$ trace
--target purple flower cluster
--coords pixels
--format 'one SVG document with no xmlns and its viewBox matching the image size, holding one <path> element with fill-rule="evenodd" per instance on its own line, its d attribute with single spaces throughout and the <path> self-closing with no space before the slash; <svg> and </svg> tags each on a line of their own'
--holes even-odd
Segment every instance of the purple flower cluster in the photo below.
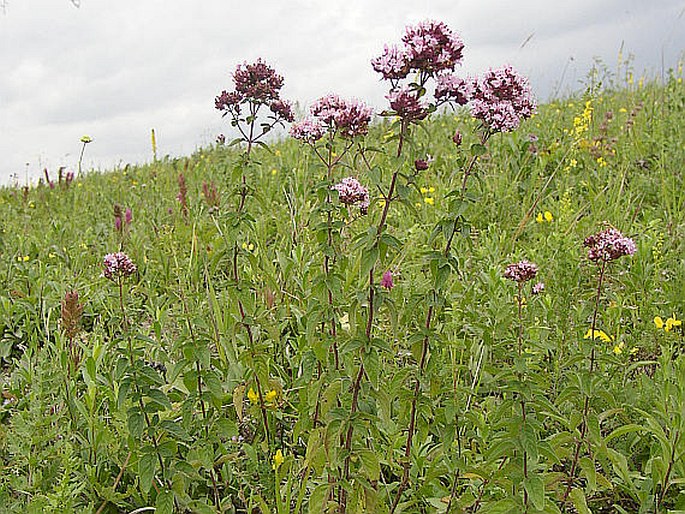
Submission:
<svg viewBox="0 0 685 514">
<path fill-rule="evenodd" d="M 471 112 L 474 117 L 481 120 L 488 131 L 492 132 L 507 132 L 516 129 L 520 124 L 522 120 L 530 117 L 536 109 L 536 103 L 527 79 L 510 66 L 506 66 L 502 68 L 488 71 L 482 78 L 474 81 L 471 99 Z"/>
<path fill-rule="evenodd" d="M 505 278 L 521 283 L 531 280 L 536 277 L 538 271 L 538 267 L 537 265 L 526 260 L 522 260 L 522 261 L 508 265 L 503 274 Z"/>
<path fill-rule="evenodd" d="M 334 94 L 330 94 L 319 99 L 311 106 L 309 115 L 291 127 L 290 133 L 294 138 L 312 142 L 318 140 L 326 134 L 338 134 L 345 138 L 353 138 L 367 133 L 372 114 L 372 108 L 357 100 L 345 100 Z"/>
<path fill-rule="evenodd" d="M 427 20 L 413 26 L 407 26 L 402 37 L 403 46 L 391 45 L 386 45 L 383 54 L 376 58 L 372 59 L 371 63 L 375 71 L 382 74 L 383 78 L 387 80 L 395 81 L 405 78 L 413 71 L 421 72 L 427 76 L 431 76 L 446 70 L 452 71 L 462 61 L 464 44 L 459 36 L 453 33 L 447 25 L 442 22 Z"/>
<path fill-rule="evenodd" d="M 588 248 L 588 258 L 594 262 L 606 262 L 614 260 L 624 256 L 633 255 L 636 251 L 636 246 L 633 240 L 622 235 L 621 232 L 613 228 L 609 228 L 588 237 L 584 240 L 584 246 Z"/>
<path fill-rule="evenodd" d="M 351 205 L 358 204 L 360 210 L 362 214 L 367 214 L 370 203 L 370 199 L 368 189 L 361 184 L 358 180 L 352 177 L 343 178 L 340 183 L 334 185 L 330 189 L 338 191 L 340 201 L 347 205 Z"/>
<path fill-rule="evenodd" d="M 436 86 L 434 95 L 438 103 L 451 102 L 460 105 L 464 105 L 468 103 L 472 96 L 474 88 L 473 81 L 461 78 L 451 73 L 439 75 L 436 80 Z"/>
<path fill-rule="evenodd" d="M 427 107 L 420 100 L 416 91 L 411 90 L 404 86 L 403 88 L 392 90 L 386 97 L 389 101 L 391 109 L 396 113 L 396 115 L 410 123 L 419 121 L 425 119 L 429 112 Z"/>
<path fill-rule="evenodd" d="M 103 263 L 103 274 L 106 278 L 115 282 L 122 278 L 126 278 L 137 272 L 137 267 L 125 253 L 121 252 L 111 254 L 107 254 L 104 258 Z"/>
<path fill-rule="evenodd" d="M 280 91 L 284 81 L 282 76 L 260 59 L 254 63 L 238 65 L 233 75 L 234 91 L 228 92 L 224 90 L 220 95 L 215 98 L 215 108 L 225 114 L 232 114 L 235 118 L 241 114 L 241 105 L 247 102 L 257 105 L 267 104 L 277 120 L 292 122 L 294 117 L 290 104 L 280 99 Z"/>
</svg>

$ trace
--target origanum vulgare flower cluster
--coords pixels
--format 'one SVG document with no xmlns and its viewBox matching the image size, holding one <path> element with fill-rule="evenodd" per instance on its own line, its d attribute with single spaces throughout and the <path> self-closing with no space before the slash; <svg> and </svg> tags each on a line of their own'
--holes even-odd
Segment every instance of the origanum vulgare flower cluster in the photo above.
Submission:
<svg viewBox="0 0 685 514">
<path fill-rule="evenodd" d="M 402 37 L 402 46 L 394 45 L 386 45 L 383 54 L 371 61 L 374 70 L 382 74 L 384 79 L 394 81 L 405 78 L 412 72 L 418 72 L 428 77 L 446 70 L 452 71 L 462 61 L 464 44 L 459 36 L 453 33 L 449 27 L 442 22 L 428 20 L 419 23 L 415 26 L 407 26 Z"/>
<path fill-rule="evenodd" d="M 352 177 L 343 178 L 340 183 L 334 185 L 330 189 L 338 191 L 340 202 L 349 205 L 358 205 L 359 208 L 362 214 L 367 214 L 370 203 L 370 199 L 368 189 L 361 184 L 358 180 Z"/>
<path fill-rule="evenodd" d="M 519 283 L 526 282 L 535 278 L 538 272 L 538 267 L 537 265 L 526 260 L 522 260 L 522 261 L 508 265 L 505 270 L 503 275 L 506 278 Z"/>
<path fill-rule="evenodd" d="M 228 92 L 224 90 L 215 100 L 216 109 L 222 111 L 224 116 L 228 114 L 232 115 L 236 123 L 241 114 L 242 107 L 246 102 L 250 104 L 250 115 L 254 116 L 261 105 L 267 105 L 271 111 L 275 120 L 291 122 L 294 118 L 291 105 L 280 98 L 280 91 L 284 81 L 282 76 L 260 59 L 254 63 L 238 65 L 233 74 L 234 91 Z"/>
<path fill-rule="evenodd" d="M 482 121 L 484 128 L 490 132 L 507 132 L 515 130 L 520 124 L 522 120 L 530 117 L 536 109 L 536 102 L 533 96 L 528 80 L 510 66 L 488 71 L 483 77 L 474 81 L 471 96 L 471 112 L 472 116 Z"/>
<path fill-rule="evenodd" d="M 108 254 L 104 257 L 103 264 L 103 274 L 106 278 L 115 282 L 122 278 L 126 278 L 137 272 L 137 267 L 125 253 L 121 252 Z"/>
<path fill-rule="evenodd" d="M 294 138 L 310 142 L 317 141 L 327 133 L 332 135 L 337 134 L 345 138 L 353 138 L 367 133 L 373 110 L 359 100 L 345 100 L 334 94 L 330 94 L 319 99 L 311 106 L 309 115 L 291 127 L 290 133 Z"/>
<path fill-rule="evenodd" d="M 609 228 L 588 237 L 584 240 L 584 246 L 588 248 L 588 258 L 594 262 L 608 262 L 619 258 L 623 256 L 633 255 L 636 251 L 636 246 L 633 240 L 622 235 L 621 232 L 613 228 Z"/>
</svg>

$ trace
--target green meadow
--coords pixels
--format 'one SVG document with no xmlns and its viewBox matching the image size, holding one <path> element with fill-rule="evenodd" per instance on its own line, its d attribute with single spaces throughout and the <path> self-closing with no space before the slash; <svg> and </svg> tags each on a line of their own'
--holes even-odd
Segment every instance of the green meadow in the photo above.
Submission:
<svg viewBox="0 0 685 514">
<path fill-rule="evenodd" d="M 104 172 L 84 170 L 73 179 L 0 189 L 0 511 L 24 513 L 372 513 L 685 513 L 685 360 L 681 319 L 685 317 L 685 90 L 680 69 L 663 80 L 588 87 L 581 93 L 546 103 L 514 132 L 494 134 L 482 145 L 478 123 L 464 110 L 437 111 L 401 135 L 390 117 L 374 121 L 365 137 L 321 143 L 316 150 L 336 166 L 327 167 L 308 144 L 288 137 L 246 150 L 244 144 L 216 144 L 183 158 L 165 158 Z M 635 254 L 599 263 L 589 259 L 585 238 L 612 227 L 636 242 Z M 331 186 L 353 176 L 369 189 L 369 213 L 341 202 Z M 123 251 L 137 268 L 133 273 L 105 277 L 104 256 Z M 506 279 L 505 268 L 524 259 L 536 264 L 539 272 L 530 283 Z M 460 146 L 452 140 L 456 129 L 463 135 Z M 427 169 L 417 170 L 415 160 L 426 160 Z"/>
</svg>

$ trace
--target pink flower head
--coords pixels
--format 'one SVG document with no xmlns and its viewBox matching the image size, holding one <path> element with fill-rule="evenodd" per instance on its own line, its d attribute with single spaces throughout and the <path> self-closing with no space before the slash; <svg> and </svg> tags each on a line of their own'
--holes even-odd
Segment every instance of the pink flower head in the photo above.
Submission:
<svg viewBox="0 0 685 514">
<path fill-rule="evenodd" d="M 114 221 L 115 229 L 117 232 L 121 232 L 122 226 L 122 221 L 120 216 L 115 216 Z"/>
<path fill-rule="evenodd" d="M 73 180 L 74 178 L 74 172 L 72 171 L 68 171 L 65 176 L 65 181 L 68 186 Z"/>
<path fill-rule="evenodd" d="M 391 290 L 394 286 L 393 275 L 392 271 L 388 270 L 383 273 L 380 283 L 380 286 L 388 290 Z"/>
<path fill-rule="evenodd" d="M 126 225 L 130 225 L 132 221 L 132 209 L 129 207 L 128 206 L 125 210 L 125 223 Z"/>
<path fill-rule="evenodd" d="M 617 230 L 613 228 L 609 228 L 588 237 L 584 240 L 584 246 L 588 248 L 588 258 L 594 262 L 608 262 L 617 259 L 622 256 L 633 255 L 636 251 L 636 246 L 633 240 L 624 236 Z"/>
<path fill-rule="evenodd" d="M 516 129 L 520 124 L 522 120 L 530 117 L 536 109 L 536 102 L 533 96 L 528 80 L 510 66 L 506 66 L 502 68 L 488 71 L 482 78 L 474 81 L 471 108 L 471 112 L 474 117 L 481 120 L 484 126 L 491 132 L 507 132 Z"/>
<path fill-rule="evenodd" d="M 405 87 L 390 92 L 386 97 L 389 101 L 391 109 L 395 112 L 397 116 L 406 120 L 410 123 L 414 123 L 424 119 L 428 114 L 428 109 L 422 103 L 415 92 Z"/>
<path fill-rule="evenodd" d="M 537 282 L 532 288 L 532 294 L 535 295 L 541 294 L 544 290 L 546 285 L 542 282 Z"/>
<path fill-rule="evenodd" d="M 374 70 L 382 75 L 384 80 L 398 80 L 407 77 L 410 71 L 409 67 L 408 56 L 405 50 L 395 45 L 385 45 L 383 54 L 376 58 L 372 59 L 371 63 Z"/>
<path fill-rule="evenodd" d="M 277 119 L 283 120 L 289 122 L 294 121 L 294 115 L 292 109 L 292 107 L 289 102 L 281 100 L 274 100 L 269 106 L 271 111 Z"/>
<path fill-rule="evenodd" d="M 407 26 L 402 41 L 405 46 L 409 69 L 424 72 L 433 75 L 444 70 L 454 71 L 455 66 L 462 63 L 464 44 L 458 35 L 453 33 L 445 23 L 431 20 L 426 20 L 414 26 Z"/>
<path fill-rule="evenodd" d="M 283 85 L 284 80 L 282 76 L 260 59 L 252 64 L 245 63 L 238 66 L 233 74 L 233 78 L 236 93 L 243 98 L 260 103 L 269 103 L 279 99 L 279 92 Z"/>
<path fill-rule="evenodd" d="M 322 138 L 325 133 L 325 128 L 319 120 L 311 116 L 308 116 L 298 122 L 293 124 L 290 129 L 290 135 L 296 139 L 302 140 L 311 143 L 317 141 Z"/>
<path fill-rule="evenodd" d="M 342 137 L 351 138 L 360 135 L 365 135 L 368 131 L 368 126 L 371 120 L 372 109 L 359 100 L 345 100 L 334 94 L 330 94 L 317 100 L 312 106 L 310 110 L 310 115 L 314 118 L 320 121 L 323 126 L 330 132 L 338 132 Z"/>
<path fill-rule="evenodd" d="M 418 159 L 414 161 L 415 169 L 418 171 L 423 171 L 428 169 L 429 167 L 429 161 L 424 159 Z"/>
<path fill-rule="evenodd" d="M 458 105 L 465 105 L 470 99 L 473 92 L 473 82 L 456 76 L 457 75 L 449 73 L 439 75 L 436 80 L 435 97 L 439 103 L 448 102 L 452 102 Z"/>
<path fill-rule="evenodd" d="M 362 214 L 367 214 L 370 201 L 368 189 L 361 184 L 358 180 L 352 177 L 345 178 L 339 183 L 331 187 L 332 190 L 338 190 L 340 202 L 349 205 L 358 204 L 360 210 Z"/>
<path fill-rule="evenodd" d="M 459 130 L 456 130 L 452 138 L 452 140 L 456 146 L 460 146 L 462 143 L 462 135 Z"/>
<path fill-rule="evenodd" d="M 503 274 L 505 278 L 521 283 L 531 280 L 537 275 L 538 269 L 537 265 L 526 260 L 522 260 L 522 261 L 508 265 Z"/>
<path fill-rule="evenodd" d="M 103 263 L 103 275 L 108 279 L 116 282 L 122 278 L 126 278 L 137 272 L 137 267 L 125 253 L 121 252 L 111 254 L 107 254 L 104 258 Z"/>
</svg>

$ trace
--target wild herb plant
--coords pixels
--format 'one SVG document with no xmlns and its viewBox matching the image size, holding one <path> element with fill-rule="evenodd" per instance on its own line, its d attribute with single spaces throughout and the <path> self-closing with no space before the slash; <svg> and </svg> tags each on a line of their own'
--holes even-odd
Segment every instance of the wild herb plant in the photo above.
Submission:
<svg viewBox="0 0 685 514">
<path fill-rule="evenodd" d="M 444 512 L 448 513 L 669 512 L 684 511 L 682 305 L 685 228 L 681 164 L 685 99 L 680 70 L 663 84 L 643 80 L 616 91 L 593 82 L 584 93 L 536 107 L 527 81 L 508 65 L 473 79 L 454 74 L 464 52 L 460 37 L 439 21 L 408 26 L 399 44 L 389 46 L 371 63 L 388 88 L 388 106 L 375 123 L 364 103 L 326 94 L 291 128 L 291 138 L 273 143 L 266 138 L 277 125 L 295 120 L 290 106 L 279 97 L 284 79 L 262 61 L 240 65 L 233 74 L 234 87 L 214 100 L 238 136 L 180 159 L 164 159 L 103 174 L 80 173 L 65 187 L 6 188 L 0 192 L 0 275 L 5 293 L 0 297 L 0 393 L 0 510 L 11 512 L 312 512 Z"/>
</svg>

